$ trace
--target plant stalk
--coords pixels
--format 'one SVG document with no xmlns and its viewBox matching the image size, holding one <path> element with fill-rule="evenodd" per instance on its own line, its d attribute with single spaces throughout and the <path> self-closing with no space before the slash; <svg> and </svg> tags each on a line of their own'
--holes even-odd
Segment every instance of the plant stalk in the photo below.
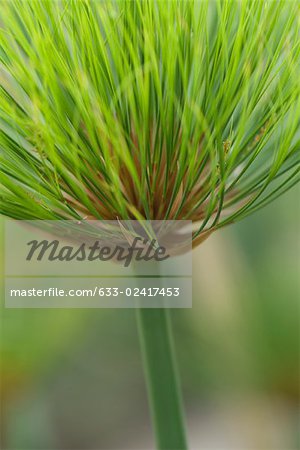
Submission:
<svg viewBox="0 0 300 450">
<path fill-rule="evenodd" d="M 187 449 L 187 444 L 184 425 L 181 397 L 179 387 L 179 378 L 176 365 L 175 354 L 169 312 L 167 308 L 137 308 L 137 314 L 138 328 L 147 386 L 150 408 L 157 446 L 158 450 L 183 450 Z"/>
</svg>

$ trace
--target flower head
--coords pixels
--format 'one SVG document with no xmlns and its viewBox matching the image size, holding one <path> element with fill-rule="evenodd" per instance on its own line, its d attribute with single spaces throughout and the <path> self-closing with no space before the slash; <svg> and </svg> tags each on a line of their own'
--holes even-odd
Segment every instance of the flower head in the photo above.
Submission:
<svg viewBox="0 0 300 450">
<path fill-rule="evenodd" d="M 18 219 L 165 219 L 192 220 L 196 225 L 194 239 L 200 241 L 212 231 L 247 215 L 269 202 L 295 184 L 299 170 L 300 122 L 300 29 L 298 3 L 237 1 L 112 1 L 67 1 L 35 0 L 31 2 L 14 0 L 0 3 L 1 20 L 0 27 L 0 136 L 2 174 L 1 213 Z"/>
</svg>

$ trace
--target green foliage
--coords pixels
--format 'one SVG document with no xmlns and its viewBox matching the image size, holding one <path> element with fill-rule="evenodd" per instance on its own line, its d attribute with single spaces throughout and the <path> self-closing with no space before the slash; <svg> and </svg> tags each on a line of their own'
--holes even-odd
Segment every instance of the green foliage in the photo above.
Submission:
<svg viewBox="0 0 300 450">
<path fill-rule="evenodd" d="M 300 115 L 300 2 L 236 1 L 74 1 L 13 1 L 0 2 L 0 137 L 2 173 L 1 213 L 20 219 L 94 218 L 99 219 L 132 218 L 193 220 L 197 225 L 195 237 L 203 231 L 217 228 L 241 218 L 263 206 L 295 184 L 299 177 Z"/>
</svg>

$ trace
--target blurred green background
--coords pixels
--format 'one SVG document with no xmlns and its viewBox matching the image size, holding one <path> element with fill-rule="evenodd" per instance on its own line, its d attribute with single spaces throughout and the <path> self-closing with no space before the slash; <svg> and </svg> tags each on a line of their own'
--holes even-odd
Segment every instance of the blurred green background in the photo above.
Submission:
<svg viewBox="0 0 300 450">
<path fill-rule="evenodd" d="M 173 310 L 172 315 L 186 410 L 190 447 L 194 449 L 242 450 L 299 449 L 299 337 L 300 322 L 299 189 L 295 188 L 276 202 L 242 222 L 215 233 L 193 253 L 193 308 L 189 310 Z M 154 449 L 137 335 L 134 310 L 6 310 L 1 302 L 1 449 L 28 450 Z"/>
</svg>

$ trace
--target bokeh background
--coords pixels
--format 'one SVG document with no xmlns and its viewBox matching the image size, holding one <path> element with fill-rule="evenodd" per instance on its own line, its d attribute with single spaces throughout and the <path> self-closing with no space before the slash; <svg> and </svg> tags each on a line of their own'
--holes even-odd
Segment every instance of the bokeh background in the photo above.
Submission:
<svg viewBox="0 0 300 450">
<path fill-rule="evenodd" d="M 215 233 L 193 253 L 193 309 L 172 311 L 172 316 L 186 412 L 190 445 L 192 449 L 238 450 L 293 450 L 299 448 L 299 366 L 300 294 L 299 189 L 295 188 L 280 199 L 242 222 Z M 9 310 L 4 308 L 2 301 L 0 314 L 1 353 L 1 448 L 9 450 L 109 450 L 148 450 L 154 448 L 137 336 L 134 310 Z"/>
</svg>

